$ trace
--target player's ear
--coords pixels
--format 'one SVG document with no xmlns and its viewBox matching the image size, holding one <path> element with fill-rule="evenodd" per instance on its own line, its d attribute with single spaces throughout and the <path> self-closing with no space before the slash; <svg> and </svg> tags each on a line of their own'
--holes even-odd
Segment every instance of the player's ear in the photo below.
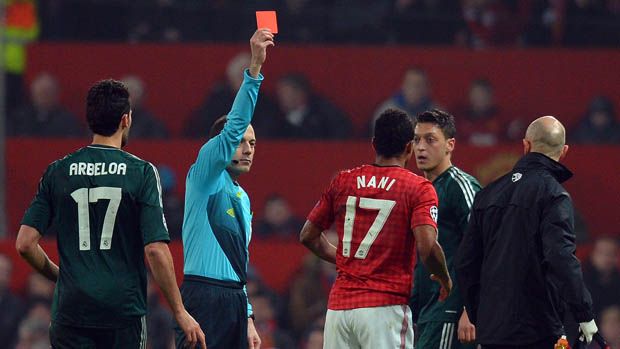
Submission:
<svg viewBox="0 0 620 349">
<path fill-rule="evenodd" d="M 447 141 L 447 149 L 448 153 L 452 152 L 454 150 L 455 144 L 455 138 L 449 138 Z"/>
<path fill-rule="evenodd" d="M 524 154 L 528 154 L 531 150 L 531 142 L 529 140 L 525 139 L 523 139 Z"/>
<path fill-rule="evenodd" d="M 131 109 L 129 112 L 122 115 L 120 124 L 120 128 L 126 128 L 130 126 L 131 124 Z"/>
<path fill-rule="evenodd" d="M 564 145 L 561 152 L 559 159 L 559 161 L 563 160 L 566 156 L 568 152 L 569 148 L 569 146 L 568 145 Z"/>
</svg>

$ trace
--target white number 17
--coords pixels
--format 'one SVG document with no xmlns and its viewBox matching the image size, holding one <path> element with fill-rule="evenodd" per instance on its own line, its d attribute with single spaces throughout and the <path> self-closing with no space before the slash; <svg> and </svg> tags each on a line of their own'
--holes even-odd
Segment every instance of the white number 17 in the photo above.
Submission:
<svg viewBox="0 0 620 349">
<path fill-rule="evenodd" d="M 396 202 L 392 200 L 374 199 L 361 197 L 359 201 L 359 207 L 363 209 L 377 210 L 379 211 L 373 223 L 360 244 L 358 249 L 353 257 L 359 259 L 365 259 L 368 253 L 370 248 L 381 231 L 389 216 Z M 350 257 L 352 237 L 358 198 L 350 195 L 347 200 L 344 226 L 342 255 L 345 257 Z"/>
<path fill-rule="evenodd" d="M 111 247 L 111 242 L 116 218 L 122 195 L 122 189 L 117 187 L 98 187 L 94 188 L 80 188 L 71 193 L 72 198 L 77 202 L 78 214 L 79 248 L 81 251 L 90 250 L 90 228 L 89 203 L 95 203 L 101 199 L 105 199 L 110 200 L 104 219 L 102 229 L 100 245 L 100 250 L 109 250 Z"/>
</svg>

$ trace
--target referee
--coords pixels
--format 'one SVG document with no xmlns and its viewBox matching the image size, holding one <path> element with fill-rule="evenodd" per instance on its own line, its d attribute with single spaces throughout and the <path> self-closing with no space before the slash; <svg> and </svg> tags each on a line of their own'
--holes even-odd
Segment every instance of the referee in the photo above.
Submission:
<svg viewBox="0 0 620 349">
<path fill-rule="evenodd" d="M 187 175 L 184 219 L 182 235 L 184 248 L 184 279 L 181 289 L 183 302 L 189 313 L 198 321 L 205 333 L 207 348 L 212 349 L 236 349 L 259 348 L 260 339 L 254 326 L 252 308 L 248 300 L 245 289 L 252 216 L 249 197 L 237 182 L 239 175 L 249 172 L 252 163 L 256 139 L 250 122 L 254 111 L 262 78 L 260 71 L 265 60 L 267 47 L 274 45 L 272 33 L 266 29 L 258 29 L 250 40 L 252 55 L 250 67 L 244 73 L 244 78 L 229 114 L 215 121 L 209 133 L 209 140 L 201 148 Z M 176 345 L 179 349 L 185 346 L 186 338 L 182 331 L 176 329 Z"/>
</svg>

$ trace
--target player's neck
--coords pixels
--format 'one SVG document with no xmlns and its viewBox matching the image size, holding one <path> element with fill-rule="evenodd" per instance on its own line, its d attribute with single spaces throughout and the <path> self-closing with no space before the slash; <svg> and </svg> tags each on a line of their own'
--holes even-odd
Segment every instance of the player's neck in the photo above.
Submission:
<svg viewBox="0 0 620 349">
<path fill-rule="evenodd" d="M 109 137 L 100 135 L 94 134 L 92 144 L 109 146 L 121 149 L 122 140 L 122 136 L 120 135 L 115 134 Z"/>
<path fill-rule="evenodd" d="M 406 160 L 405 159 L 396 157 L 388 158 L 380 156 L 376 156 L 374 164 L 375 164 L 379 166 L 397 166 L 402 167 L 404 168 L 406 164 Z"/>
<path fill-rule="evenodd" d="M 424 171 L 424 174 L 425 178 L 432 182 L 446 171 L 452 166 L 450 159 L 447 159 L 441 163 L 436 167 L 429 171 Z"/>
</svg>

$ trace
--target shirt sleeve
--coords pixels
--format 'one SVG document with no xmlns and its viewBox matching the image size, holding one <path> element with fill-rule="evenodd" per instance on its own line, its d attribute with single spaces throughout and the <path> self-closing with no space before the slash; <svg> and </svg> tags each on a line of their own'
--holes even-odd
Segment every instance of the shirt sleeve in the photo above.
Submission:
<svg viewBox="0 0 620 349">
<path fill-rule="evenodd" d="M 476 324 L 477 318 L 477 311 L 479 303 L 480 287 L 480 274 L 483 256 L 482 235 L 479 224 L 479 219 L 475 210 L 476 204 L 476 199 L 474 199 L 474 203 L 468 225 L 458 249 L 455 261 L 455 274 L 456 278 L 455 282 L 457 283 L 470 320 L 474 324 Z"/>
<path fill-rule="evenodd" d="M 51 224 L 53 215 L 52 194 L 52 178 L 53 164 L 47 167 L 47 169 L 41 178 L 38 187 L 35 197 L 28 208 L 21 222 L 22 225 L 26 225 L 36 229 L 41 235 L 45 234 Z"/>
<path fill-rule="evenodd" d="M 585 286 L 580 263 L 575 254 L 576 249 L 573 216 L 574 209 L 570 198 L 566 192 L 552 199 L 544 210 L 540 230 L 542 237 L 543 254 L 544 258 L 543 263 L 547 268 L 547 278 L 560 293 L 561 298 L 565 301 L 575 318 L 576 322 L 587 322 L 593 319 L 591 295 Z"/>
<path fill-rule="evenodd" d="M 437 229 L 438 203 L 438 198 L 435 190 L 431 182 L 427 181 L 423 181 L 419 185 L 418 191 L 413 203 L 414 207 L 412 213 L 410 226 L 412 230 L 416 227 L 422 225 L 430 225 Z"/>
<path fill-rule="evenodd" d="M 334 207 L 334 200 L 333 193 L 334 189 L 337 185 L 338 180 L 339 176 L 333 179 L 329 186 L 323 193 L 320 199 L 314 207 L 306 219 L 311 222 L 318 227 L 324 230 L 326 230 L 330 228 L 335 218 Z"/>
<path fill-rule="evenodd" d="M 243 82 L 236 96 L 231 109 L 227 116 L 227 121 L 221 133 L 208 141 L 201 148 L 195 162 L 190 169 L 188 179 L 197 181 L 199 183 L 208 184 L 217 178 L 230 162 L 250 123 L 253 115 L 258 96 L 259 88 L 263 79 L 262 74 L 257 78 L 253 78 L 246 69 Z"/>
<path fill-rule="evenodd" d="M 139 200 L 140 208 L 140 230 L 142 234 L 144 245 L 159 241 L 169 242 L 170 239 L 163 211 L 162 192 L 160 180 L 158 172 L 154 165 L 149 163 L 145 170 L 145 177 L 141 195 Z"/>
</svg>

